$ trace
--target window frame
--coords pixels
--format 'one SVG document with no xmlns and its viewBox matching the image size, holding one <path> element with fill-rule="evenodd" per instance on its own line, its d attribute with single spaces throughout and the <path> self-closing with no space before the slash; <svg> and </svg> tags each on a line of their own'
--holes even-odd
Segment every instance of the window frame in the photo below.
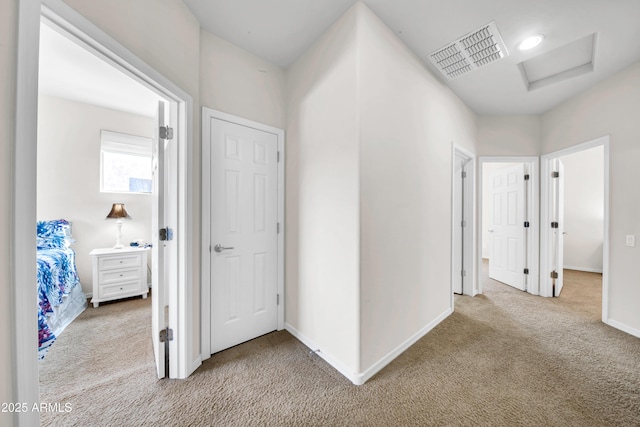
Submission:
<svg viewBox="0 0 640 427">
<path fill-rule="evenodd" d="M 150 192 L 124 191 L 105 189 L 104 184 L 105 179 L 104 154 L 106 152 L 123 155 L 144 157 L 149 159 L 152 173 L 153 163 L 153 156 L 152 151 L 153 139 L 148 137 L 141 136 L 106 130 L 101 130 L 100 137 L 100 166 L 99 189 L 100 193 L 125 194 L 134 194 L 149 195 L 153 193 L 153 182 Z"/>
</svg>

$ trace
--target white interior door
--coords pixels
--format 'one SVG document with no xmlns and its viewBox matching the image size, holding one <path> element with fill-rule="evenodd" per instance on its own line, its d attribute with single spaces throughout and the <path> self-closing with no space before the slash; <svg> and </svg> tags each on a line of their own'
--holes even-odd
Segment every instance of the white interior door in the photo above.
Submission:
<svg viewBox="0 0 640 427">
<path fill-rule="evenodd" d="M 493 279 L 525 291 L 525 276 L 524 271 L 526 260 L 526 236 L 524 227 L 526 207 L 526 186 L 524 164 L 518 164 L 499 169 L 493 172 L 490 177 L 491 211 L 491 225 L 490 232 L 491 236 L 489 266 L 489 276 Z"/>
<path fill-rule="evenodd" d="M 163 242 L 159 240 L 159 229 L 165 225 L 165 160 L 165 141 L 160 139 L 159 130 L 160 126 L 165 124 L 165 104 L 159 100 L 156 133 L 153 145 L 152 167 L 153 173 L 152 230 L 152 288 L 151 292 L 152 306 L 152 339 L 158 378 L 163 378 L 168 374 L 165 370 L 165 348 L 164 343 L 160 342 L 160 331 L 164 329 L 166 324 L 165 315 L 165 285 L 164 281 L 165 265 L 165 247 Z"/>
<path fill-rule="evenodd" d="M 277 329 L 278 325 L 278 306 L 277 270 L 278 262 L 277 239 L 277 205 L 278 187 L 277 158 L 277 135 L 211 117 L 210 145 L 211 150 L 211 354 L 220 351 Z"/>
<path fill-rule="evenodd" d="M 564 244 L 564 165 L 560 159 L 553 159 L 552 166 L 554 175 L 552 179 L 552 184 L 553 188 L 552 195 L 553 199 L 552 212 L 552 226 L 551 230 L 552 236 L 552 275 L 555 275 L 553 290 L 553 296 L 559 296 L 563 286 L 563 262 L 564 256 L 563 252 Z"/>
</svg>

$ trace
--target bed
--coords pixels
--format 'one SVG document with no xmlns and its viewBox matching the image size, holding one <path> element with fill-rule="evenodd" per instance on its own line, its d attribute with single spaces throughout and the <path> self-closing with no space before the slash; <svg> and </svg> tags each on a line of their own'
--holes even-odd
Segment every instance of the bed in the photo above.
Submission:
<svg viewBox="0 0 640 427">
<path fill-rule="evenodd" d="M 43 359 L 56 338 L 87 306 L 87 301 L 77 273 L 75 261 L 75 252 L 70 246 L 73 241 L 71 237 L 71 226 L 69 222 L 63 219 L 47 221 L 37 221 L 37 267 L 38 315 L 39 359 Z"/>
</svg>

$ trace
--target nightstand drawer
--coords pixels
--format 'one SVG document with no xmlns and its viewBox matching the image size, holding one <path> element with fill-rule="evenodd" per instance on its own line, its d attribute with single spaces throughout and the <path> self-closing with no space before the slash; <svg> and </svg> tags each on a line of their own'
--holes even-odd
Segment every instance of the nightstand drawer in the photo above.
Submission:
<svg viewBox="0 0 640 427">
<path fill-rule="evenodd" d="M 137 281 L 127 282 L 111 285 L 104 286 L 100 286 L 99 291 L 99 297 L 100 299 L 124 296 L 128 294 L 140 294 L 140 280 Z"/>
<path fill-rule="evenodd" d="M 139 280 L 141 277 L 141 273 L 140 268 L 135 268 L 131 269 L 112 270 L 104 271 L 100 271 L 98 280 L 100 285 L 105 284 L 117 282 L 121 282 L 135 280 Z"/>
<path fill-rule="evenodd" d="M 98 270 L 105 270 L 122 268 L 131 267 L 137 267 L 141 265 L 141 256 L 138 254 L 133 254 L 129 255 L 122 255 L 115 257 L 100 257 L 98 261 Z"/>
</svg>

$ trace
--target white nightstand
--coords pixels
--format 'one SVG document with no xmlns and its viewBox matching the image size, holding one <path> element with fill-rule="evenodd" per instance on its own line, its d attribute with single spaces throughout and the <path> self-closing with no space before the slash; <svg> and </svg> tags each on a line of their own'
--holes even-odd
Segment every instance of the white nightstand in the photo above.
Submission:
<svg viewBox="0 0 640 427">
<path fill-rule="evenodd" d="M 147 279 L 147 256 L 149 248 L 127 247 L 120 249 L 107 248 L 95 249 L 91 251 L 93 270 L 93 293 L 92 302 L 94 307 L 98 307 L 100 302 L 141 295 L 143 298 L 147 298 L 148 290 Z"/>
</svg>

